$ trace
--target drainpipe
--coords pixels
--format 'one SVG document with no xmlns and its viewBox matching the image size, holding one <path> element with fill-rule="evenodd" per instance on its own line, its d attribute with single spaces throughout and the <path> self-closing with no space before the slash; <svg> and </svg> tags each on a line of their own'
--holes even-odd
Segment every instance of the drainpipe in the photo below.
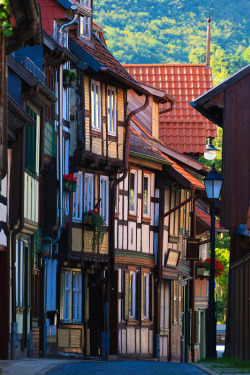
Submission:
<svg viewBox="0 0 250 375">
<path fill-rule="evenodd" d="M 163 233 L 164 219 L 172 213 L 179 209 L 194 199 L 194 193 L 195 189 L 191 184 L 190 188 L 191 192 L 191 196 L 187 199 L 175 207 L 170 210 L 159 217 L 159 222 L 158 243 L 157 266 L 157 273 L 156 294 L 157 318 L 156 322 L 155 345 L 155 354 L 157 359 L 159 359 L 159 350 L 160 350 L 159 346 L 160 324 L 160 311 L 159 307 L 160 301 L 160 285 L 162 277 L 162 265 L 163 243 Z M 169 346 L 171 350 L 171 337 L 170 339 L 170 344 Z"/>
<path fill-rule="evenodd" d="M 126 132 L 125 138 L 124 157 L 124 169 L 123 173 L 121 177 L 113 181 L 110 191 L 109 211 L 110 213 L 109 218 L 109 225 L 110 229 L 109 234 L 109 245 L 110 267 L 110 271 L 108 275 L 100 282 L 105 284 L 104 300 L 105 320 L 105 330 L 104 334 L 106 339 L 102 339 L 102 344 L 106 345 L 101 351 L 103 354 L 103 359 L 109 361 L 109 325 L 108 302 L 108 285 L 110 279 L 114 273 L 115 257 L 115 235 L 114 237 L 115 220 L 116 191 L 118 184 L 123 181 L 126 177 L 128 172 L 129 156 L 130 136 L 130 132 L 131 120 L 133 116 L 142 111 L 149 105 L 149 99 L 150 95 L 146 95 L 145 103 L 140 107 L 131 112 L 127 117 L 125 122 Z"/>
<path fill-rule="evenodd" d="M 12 231 L 11 238 L 11 248 L 12 252 L 11 256 L 12 274 L 12 311 L 11 334 L 11 359 L 16 359 L 17 332 L 16 311 L 16 237 L 19 232 L 21 232 L 24 226 L 24 183 L 25 161 L 25 126 L 22 130 L 21 140 L 22 144 L 21 148 L 20 179 L 20 213 L 19 224 L 17 228 Z M 27 100 L 34 97 L 38 95 L 39 89 L 39 83 L 36 86 L 32 88 L 30 92 L 23 97 L 23 107 L 25 111 L 25 104 Z"/>
</svg>

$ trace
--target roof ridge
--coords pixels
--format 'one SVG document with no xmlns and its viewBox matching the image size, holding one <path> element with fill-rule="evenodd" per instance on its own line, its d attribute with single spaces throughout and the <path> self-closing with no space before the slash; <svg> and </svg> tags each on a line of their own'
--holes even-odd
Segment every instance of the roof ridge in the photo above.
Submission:
<svg viewBox="0 0 250 375">
<path fill-rule="evenodd" d="M 181 66 L 185 67 L 185 66 L 202 67 L 207 67 L 207 65 L 206 64 L 202 64 L 186 63 L 167 63 L 155 64 L 151 64 L 145 63 L 147 64 L 122 64 L 125 66 L 133 67 L 133 66 L 137 67 L 141 66 L 142 67 L 153 67 L 158 66 L 156 67 L 163 66 Z M 210 68 L 209 66 L 208 68 Z"/>
</svg>

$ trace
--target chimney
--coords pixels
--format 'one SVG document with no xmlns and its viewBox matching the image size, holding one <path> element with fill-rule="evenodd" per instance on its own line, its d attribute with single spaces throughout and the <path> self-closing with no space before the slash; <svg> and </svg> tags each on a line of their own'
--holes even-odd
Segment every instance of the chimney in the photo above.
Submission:
<svg viewBox="0 0 250 375">
<path fill-rule="evenodd" d="M 211 21 L 210 14 L 210 5 L 209 7 L 209 17 L 207 21 L 208 22 L 207 29 L 207 38 L 206 55 L 206 66 L 209 67 L 210 65 L 210 50 L 211 36 L 210 25 Z"/>
</svg>

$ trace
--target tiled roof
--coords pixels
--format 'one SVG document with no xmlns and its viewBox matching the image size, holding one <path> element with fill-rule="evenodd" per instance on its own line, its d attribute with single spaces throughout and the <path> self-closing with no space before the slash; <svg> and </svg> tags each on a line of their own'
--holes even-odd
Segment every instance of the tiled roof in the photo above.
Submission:
<svg viewBox="0 0 250 375">
<path fill-rule="evenodd" d="M 93 34 L 93 45 L 88 45 L 80 41 L 72 32 L 70 36 L 73 41 L 84 49 L 84 51 L 94 58 L 100 70 L 101 67 L 105 67 L 129 81 L 135 85 L 140 87 L 140 85 L 122 65 L 115 58 L 109 51 L 101 41 L 97 38 L 95 34 Z"/>
<path fill-rule="evenodd" d="M 212 88 L 212 73 L 211 68 L 201 64 L 128 64 L 124 65 L 129 72 L 138 81 L 161 89 L 175 98 L 175 105 L 172 111 L 160 115 L 160 136 L 162 141 L 168 146 L 182 153 L 203 154 L 206 148 L 206 138 L 211 137 L 213 138 L 217 136 L 216 126 L 192 108 L 190 102 L 207 91 Z M 165 109 L 166 105 L 160 105 L 160 110 Z"/>
<path fill-rule="evenodd" d="M 211 216 L 204 211 L 200 209 L 196 206 L 196 214 L 200 220 L 201 220 L 210 227 L 211 225 Z M 219 221 L 215 220 L 215 230 L 219 232 L 225 231 L 226 230 L 222 227 L 220 225 Z"/>
<path fill-rule="evenodd" d="M 205 190 L 204 186 L 201 181 L 200 181 L 194 177 L 184 169 L 166 155 L 160 151 L 155 147 L 148 141 L 135 130 L 131 128 L 132 132 L 131 133 L 141 139 L 144 144 L 148 145 L 148 151 L 150 154 L 154 153 L 156 158 L 160 160 L 166 160 L 168 163 L 172 163 L 171 168 L 172 168 L 190 182 L 190 185 L 194 186 L 196 189 L 201 190 Z M 138 153 L 140 153 L 140 149 L 137 143 L 136 147 Z M 134 149 L 133 148 L 133 142 L 131 139 L 131 143 L 130 150 Z M 144 148 L 145 150 L 145 145 Z"/>
</svg>

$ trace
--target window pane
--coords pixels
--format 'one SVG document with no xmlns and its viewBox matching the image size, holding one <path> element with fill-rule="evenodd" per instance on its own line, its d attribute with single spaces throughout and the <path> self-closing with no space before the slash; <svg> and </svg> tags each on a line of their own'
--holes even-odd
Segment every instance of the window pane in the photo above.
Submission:
<svg viewBox="0 0 250 375">
<path fill-rule="evenodd" d="M 135 212 L 135 175 L 136 174 L 132 173 L 130 175 L 130 211 Z"/>
<path fill-rule="evenodd" d="M 149 181 L 148 177 L 144 177 L 144 186 L 143 203 L 143 214 L 148 215 L 149 213 L 149 188 L 148 184 L 149 186 Z"/>
</svg>

